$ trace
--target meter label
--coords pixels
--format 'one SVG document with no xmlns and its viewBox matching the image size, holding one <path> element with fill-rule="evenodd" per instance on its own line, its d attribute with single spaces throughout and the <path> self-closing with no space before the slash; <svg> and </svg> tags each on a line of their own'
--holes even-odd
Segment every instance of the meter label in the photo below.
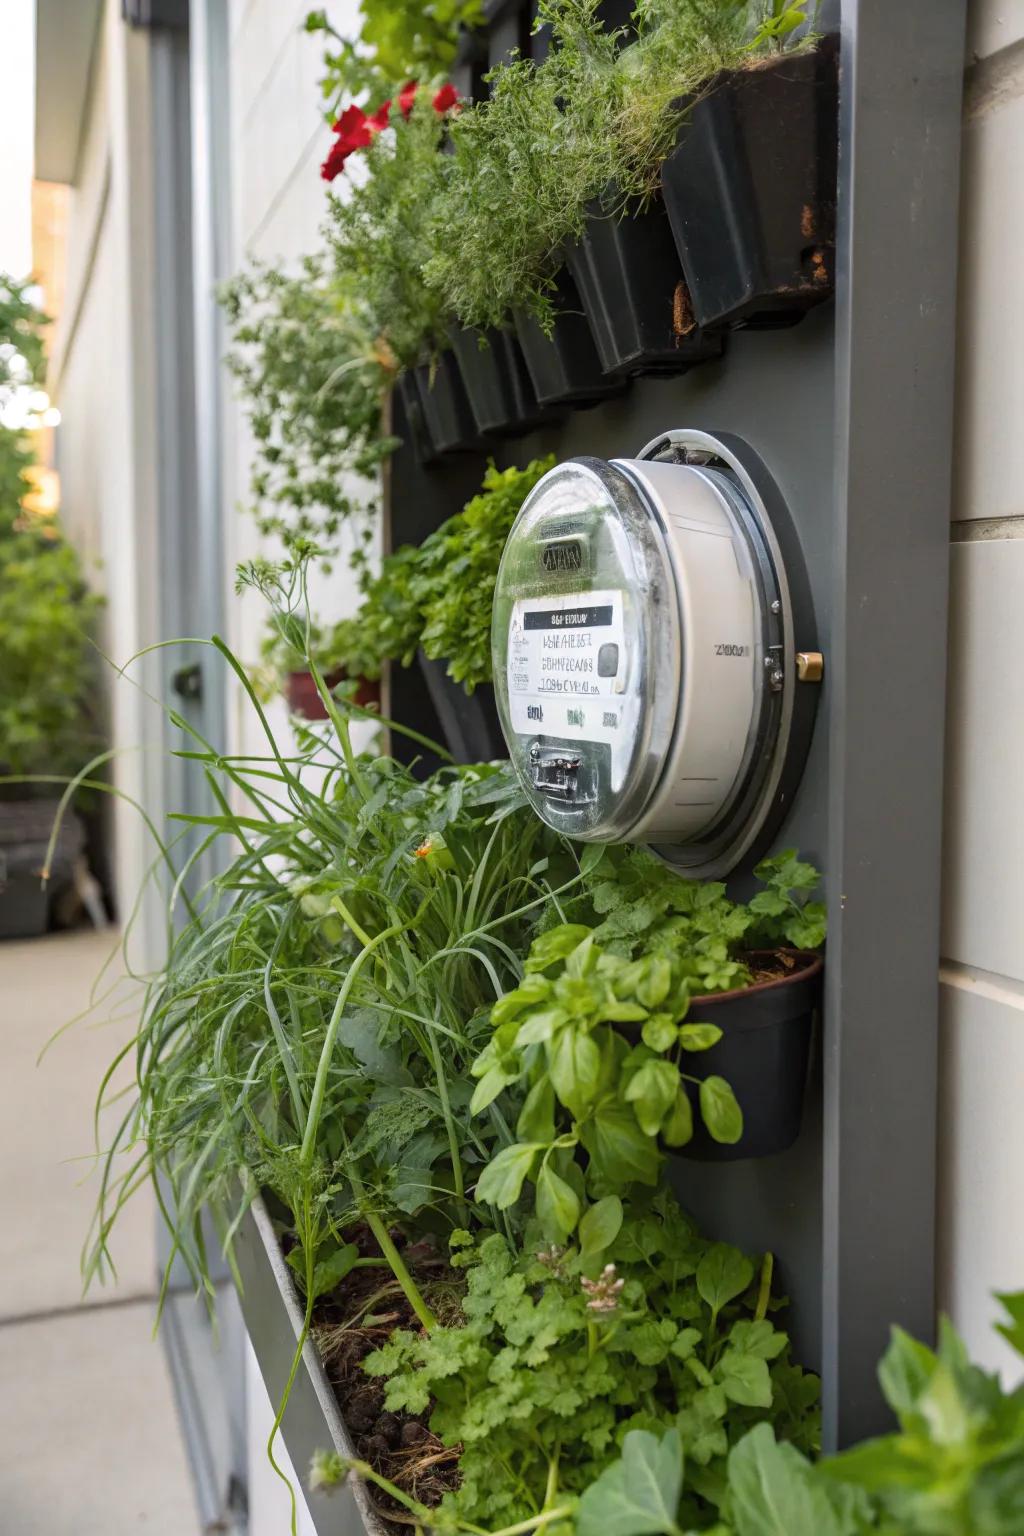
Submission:
<svg viewBox="0 0 1024 1536">
<path fill-rule="evenodd" d="M 561 596 L 521 599 L 515 602 L 510 622 L 507 669 L 510 710 L 514 729 L 524 734 L 541 733 L 572 739 L 614 743 L 621 737 L 623 696 L 628 668 L 624 642 L 623 597 L 621 591 L 594 591 Z"/>
</svg>

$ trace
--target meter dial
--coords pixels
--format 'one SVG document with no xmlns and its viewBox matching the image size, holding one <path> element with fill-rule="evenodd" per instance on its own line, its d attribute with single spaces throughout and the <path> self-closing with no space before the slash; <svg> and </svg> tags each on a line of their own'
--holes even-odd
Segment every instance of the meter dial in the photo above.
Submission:
<svg viewBox="0 0 1024 1536">
<path fill-rule="evenodd" d="M 496 583 L 492 637 L 497 702 L 512 761 L 537 812 L 550 825 L 581 841 L 643 841 L 692 874 L 724 873 L 766 840 L 787 808 L 807 747 L 814 707 L 796 709 L 796 622 L 804 649 L 815 644 L 806 583 L 781 497 L 754 456 L 733 440 L 695 432 L 670 432 L 630 460 L 573 459 L 555 468 L 535 486 L 510 533 Z"/>
</svg>

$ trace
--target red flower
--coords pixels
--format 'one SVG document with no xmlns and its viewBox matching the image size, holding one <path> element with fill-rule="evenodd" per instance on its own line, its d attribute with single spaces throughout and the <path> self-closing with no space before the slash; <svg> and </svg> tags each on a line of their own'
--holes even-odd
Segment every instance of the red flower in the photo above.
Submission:
<svg viewBox="0 0 1024 1536">
<path fill-rule="evenodd" d="M 355 151 L 367 147 L 376 135 L 388 126 L 391 104 L 390 100 L 383 103 L 374 116 L 369 116 L 358 106 L 353 104 L 346 109 L 331 127 L 336 137 L 331 149 L 321 167 L 321 177 L 330 183 L 343 170 L 348 157 Z"/>
<path fill-rule="evenodd" d="M 398 105 L 403 117 L 408 120 L 412 112 L 416 95 L 418 90 L 418 82 L 410 79 L 402 88 L 398 97 Z"/>
<path fill-rule="evenodd" d="M 389 123 L 391 100 L 387 99 L 374 115 L 366 118 L 366 125 L 371 137 L 387 128 Z"/>
<path fill-rule="evenodd" d="M 458 95 L 452 83 L 447 83 L 437 91 L 433 99 L 433 109 L 439 114 L 443 114 L 458 105 Z"/>
</svg>

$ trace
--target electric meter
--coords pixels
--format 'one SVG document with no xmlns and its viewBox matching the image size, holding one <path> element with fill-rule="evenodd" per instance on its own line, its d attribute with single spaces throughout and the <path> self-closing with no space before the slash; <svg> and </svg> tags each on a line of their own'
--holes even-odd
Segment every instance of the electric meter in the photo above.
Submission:
<svg viewBox="0 0 1024 1536">
<path fill-rule="evenodd" d="M 740 440 L 693 431 L 671 431 L 648 445 L 636 459 L 577 458 L 557 466 L 537 483 L 514 524 L 501 561 L 495 592 L 492 639 L 497 706 L 513 764 L 539 816 L 572 839 L 643 842 L 690 875 L 722 874 L 765 845 L 789 806 L 809 744 L 817 682 L 821 670 L 805 573 L 782 495 L 757 457 Z"/>
</svg>

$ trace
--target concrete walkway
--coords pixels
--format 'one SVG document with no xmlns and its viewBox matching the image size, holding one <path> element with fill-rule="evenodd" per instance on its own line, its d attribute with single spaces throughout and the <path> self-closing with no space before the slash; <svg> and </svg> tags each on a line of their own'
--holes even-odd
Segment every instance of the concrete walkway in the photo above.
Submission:
<svg viewBox="0 0 1024 1536">
<path fill-rule="evenodd" d="M 0 1530 L 13 1536 L 119 1536 L 136 1531 L 155 1536 L 197 1536 L 198 1522 L 163 1350 L 151 1337 L 157 1287 L 153 1203 L 142 1190 L 122 1215 L 112 1243 L 120 1282 L 81 1295 L 80 1252 L 89 1227 L 97 1183 L 91 1161 L 93 1100 L 103 1072 L 121 1044 L 133 1034 L 138 1000 L 122 981 L 89 1021 L 75 1025 L 35 1064 L 49 1036 L 88 1006 L 91 985 L 117 942 L 114 934 L 79 933 L 24 943 L 0 943 L 0 1030 L 4 1039 L 0 1077 L 0 1172 L 3 1182 L 0 1229 Z M 101 990 L 109 991 L 121 973 L 115 962 Z"/>
</svg>

